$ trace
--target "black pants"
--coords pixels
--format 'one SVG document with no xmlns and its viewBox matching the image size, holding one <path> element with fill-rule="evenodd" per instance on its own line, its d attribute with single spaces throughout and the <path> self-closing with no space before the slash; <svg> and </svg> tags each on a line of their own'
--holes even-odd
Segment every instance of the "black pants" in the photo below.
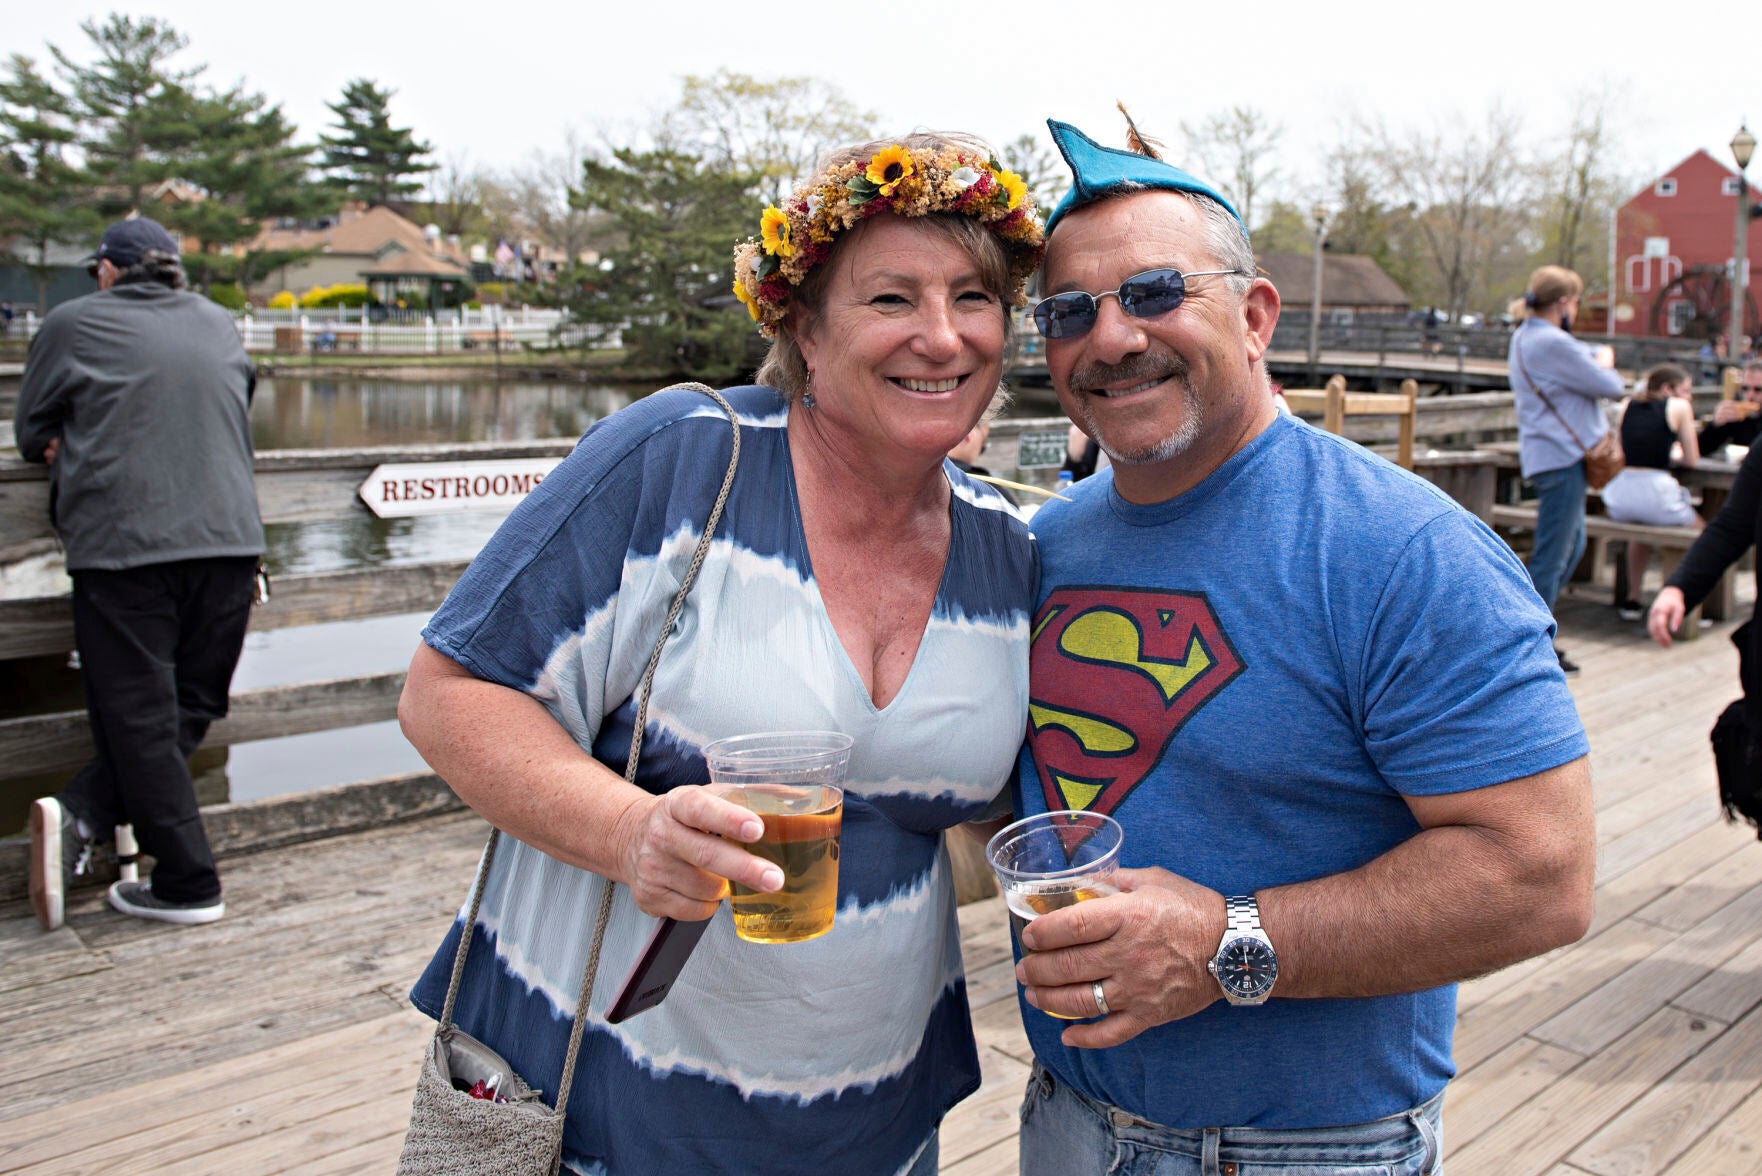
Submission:
<svg viewBox="0 0 1762 1176">
<path fill-rule="evenodd" d="M 202 823 L 187 760 L 214 720 L 226 714 L 231 677 L 239 657 L 249 619 L 256 557 L 182 560 L 116 571 L 74 570 L 73 612 L 87 707 L 97 754 L 56 798 L 103 839 L 116 824 L 132 824 L 142 851 L 157 860 L 151 878 L 154 895 L 172 902 L 200 902 L 219 896 L 220 882 Z"/>
</svg>

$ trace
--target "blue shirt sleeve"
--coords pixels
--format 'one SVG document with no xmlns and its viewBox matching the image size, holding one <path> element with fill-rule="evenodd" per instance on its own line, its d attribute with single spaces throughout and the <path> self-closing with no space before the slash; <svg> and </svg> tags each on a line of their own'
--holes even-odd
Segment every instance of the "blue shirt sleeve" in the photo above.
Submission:
<svg viewBox="0 0 1762 1176">
<path fill-rule="evenodd" d="M 1554 624 L 1515 555 L 1494 533 L 1465 512 L 1453 510 L 1441 514 L 1416 534 L 1394 566 L 1370 622 L 1363 651 L 1363 727 L 1367 749 L 1387 783 L 1406 794 L 1443 794 L 1501 783 L 1556 767 L 1588 753 L 1588 741 L 1552 646 Z"/>
</svg>

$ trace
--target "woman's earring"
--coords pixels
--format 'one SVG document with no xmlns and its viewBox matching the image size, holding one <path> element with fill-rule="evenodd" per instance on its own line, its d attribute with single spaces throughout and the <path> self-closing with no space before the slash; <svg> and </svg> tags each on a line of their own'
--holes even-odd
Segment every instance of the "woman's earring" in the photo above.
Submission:
<svg viewBox="0 0 1762 1176">
<path fill-rule="evenodd" d="M 811 410 L 817 407 L 817 403 L 812 391 L 813 371 L 809 369 L 802 397 L 802 402 L 804 407 Z"/>
</svg>

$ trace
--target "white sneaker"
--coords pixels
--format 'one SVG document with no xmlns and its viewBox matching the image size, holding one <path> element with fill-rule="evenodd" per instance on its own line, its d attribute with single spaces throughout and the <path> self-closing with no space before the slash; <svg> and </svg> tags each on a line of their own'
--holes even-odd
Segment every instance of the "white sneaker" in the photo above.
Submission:
<svg viewBox="0 0 1762 1176">
<path fill-rule="evenodd" d="M 154 895 L 151 890 L 150 883 L 137 881 L 119 881 L 111 886 L 108 893 L 110 905 L 118 911 L 136 917 L 184 925 L 204 924 L 223 918 L 225 911 L 224 901 L 219 897 L 203 902 L 181 903 L 167 901 Z"/>
<path fill-rule="evenodd" d="M 28 889 L 34 913 L 45 932 L 56 930 L 64 924 L 66 892 L 75 878 L 94 873 L 95 840 L 81 836 L 74 816 L 53 797 L 41 797 L 33 802 L 29 814 L 30 847 Z"/>
</svg>

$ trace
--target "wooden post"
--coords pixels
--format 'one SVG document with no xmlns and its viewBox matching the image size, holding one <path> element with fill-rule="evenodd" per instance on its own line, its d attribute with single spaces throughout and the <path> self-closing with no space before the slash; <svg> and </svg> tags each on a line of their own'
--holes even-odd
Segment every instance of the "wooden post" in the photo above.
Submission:
<svg viewBox="0 0 1762 1176">
<path fill-rule="evenodd" d="M 1340 373 L 1329 378 L 1325 387 L 1326 401 L 1324 412 L 1324 430 L 1337 435 L 1344 435 L 1345 399 L 1345 378 Z"/>
<path fill-rule="evenodd" d="M 1398 463 L 1401 467 L 1410 471 L 1414 469 L 1414 449 L 1417 391 L 1417 381 L 1411 377 L 1401 381 L 1400 394 L 1406 399 L 1399 424 Z"/>
</svg>

